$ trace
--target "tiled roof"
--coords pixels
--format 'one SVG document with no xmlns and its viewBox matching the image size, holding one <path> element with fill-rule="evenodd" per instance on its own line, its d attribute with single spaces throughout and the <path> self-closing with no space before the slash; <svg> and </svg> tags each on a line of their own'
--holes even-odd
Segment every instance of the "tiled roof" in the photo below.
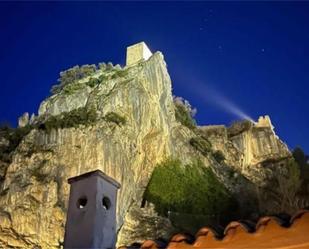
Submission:
<svg viewBox="0 0 309 249">
<path fill-rule="evenodd" d="M 151 240 L 147 240 L 141 244 L 137 244 L 127 247 L 120 247 L 122 248 L 159 249 L 157 248 L 178 249 L 260 249 L 309 249 L 309 210 L 302 210 L 288 220 L 284 218 L 271 216 L 261 218 L 256 224 L 247 221 L 237 222 L 234 221 L 227 225 L 222 236 L 212 229 L 207 227 L 204 227 L 199 230 L 195 237 L 185 234 L 178 234 L 173 236 L 168 243 L 160 240 L 156 241 Z"/>
</svg>

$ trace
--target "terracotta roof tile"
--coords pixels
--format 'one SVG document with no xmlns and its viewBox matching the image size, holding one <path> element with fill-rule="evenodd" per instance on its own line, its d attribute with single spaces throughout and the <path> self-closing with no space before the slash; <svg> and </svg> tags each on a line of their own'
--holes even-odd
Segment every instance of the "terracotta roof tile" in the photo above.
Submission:
<svg viewBox="0 0 309 249">
<path fill-rule="evenodd" d="M 301 210 L 292 217 L 285 215 L 262 217 L 256 224 L 250 221 L 233 221 L 227 225 L 224 231 L 224 237 L 219 240 L 220 236 L 216 230 L 206 227 L 201 228 L 196 235 L 194 241 L 193 237 L 187 234 L 177 234 L 172 237 L 168 244 L 161 241 L 146 240 L 139 248 L 144 249 L 157 249 L 161 248 L 174 249 L 234 249 L 255 249 L 259 248 L 264 249 L 309 249 L 309 210 Z M 125 247 L 129 249 L 133 247 Z"/>
</svg>

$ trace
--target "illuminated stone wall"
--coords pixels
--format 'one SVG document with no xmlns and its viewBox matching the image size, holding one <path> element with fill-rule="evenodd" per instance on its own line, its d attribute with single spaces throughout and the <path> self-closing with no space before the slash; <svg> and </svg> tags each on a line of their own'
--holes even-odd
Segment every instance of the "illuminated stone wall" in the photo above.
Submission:
<svg viewBox="0 0 309 249">
<path fill-rule="evenodd" d="M 152 53 L 144 42 L 141 42 L 128 47 L 127 48 L 126 65 L 129 66 L 139 62 L 143 60 L 147 60 L 151 57 Z"/>
</svg>

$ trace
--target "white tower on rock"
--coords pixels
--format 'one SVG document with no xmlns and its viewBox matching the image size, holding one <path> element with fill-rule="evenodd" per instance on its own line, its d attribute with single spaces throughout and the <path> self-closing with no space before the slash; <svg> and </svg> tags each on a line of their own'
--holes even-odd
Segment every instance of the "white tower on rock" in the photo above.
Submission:
<svg viewBox="0 0 309 249">
<path fill-rule="evenodd" d="M 152 55 L 152 53 L 144 42 L 140 42 L 140 43 L 135 44 L 128 47 L 127 46 L 126 62 L 126 66 L 129 66 L 137 63 L 143 60 L 148 60 Z"/>
</svg>

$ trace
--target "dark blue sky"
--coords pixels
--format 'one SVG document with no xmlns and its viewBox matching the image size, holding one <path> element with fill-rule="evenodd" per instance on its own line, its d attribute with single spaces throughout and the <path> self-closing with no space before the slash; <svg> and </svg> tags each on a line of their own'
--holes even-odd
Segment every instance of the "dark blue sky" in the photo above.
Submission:
<svg viewBox="0 0 309 249">
<path fill-rule="evenodd" d="M 126 46 L 144 40 L 153 52 L 159 50 L 164 53 L 173 83 L 174 94 L 188 99 L 198 110 L 197 119 L 200 124 L 228 124 L 237 118 L 226 110 L 217 101 L 223 98 L 254 119 L 261 115 L 270 114 L 278 135 L 292 148 L 299 144 L 309 153 L 309 103 L 309 2 L 213 2 L 195 2 L 119 3 L 86 2 L 30 3 L 2 3 L 0 5 L 0 70 L 1 76 L 0 121 L 8 121 L 15 125 L 18 117 L 25 111 L 36 113 L 40 102 L 49 95 L 49 90 L 56 81 L 60 71 L 76 65 L 97 63 L 103 61 L 124 64 Z"/>
</svg>

